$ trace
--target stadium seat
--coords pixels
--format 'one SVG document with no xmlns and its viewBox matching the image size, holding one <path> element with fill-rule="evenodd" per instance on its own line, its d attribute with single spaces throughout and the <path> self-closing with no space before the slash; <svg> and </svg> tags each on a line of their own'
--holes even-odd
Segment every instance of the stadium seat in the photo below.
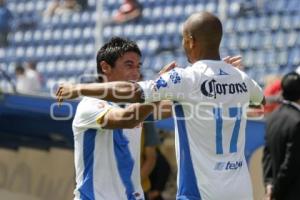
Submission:
<svg viewBox="0 0 300 200">
<path fill-rule="evenodd" d="M 212 1 L 208 1 L 205 6 L 206 7 L 205 10 L 207 10 L 209 12 L 215 13 L 216 15 L 217 11 L 217 4 L 214 0 Z"/>
<path fill-rule="evenodd" d="M 300 48 L 294 48 L 290 51 L 289 60 L 289 66 L 296 66 L 300 65 L 300 55 L 299 57 L 300 53 Z"/>
<path fill-rule="evenodd" d="M 290 31 L 287 35 L 286 33 L 287 37 L 286 36 L 287 40 L 287 46 L 290 47 L 294 47 L 296 44 L 298 35 L 300 34 L 295 31 Z"/>
<path fill-rule="evenodd" d="M 33 42 L 36 44 L 41 44 L 42 40 L 43 34 L 41 30 L 35 30 L 33 33 Z M 61 35 L 60 36 L 61 38 Z"/>
<path fill-rule="evenodd" d="M 286 29 L 284 30 L 289 30 L 291 29 L 293 25 L 292 23 L 292 19 L 291 15 L 287 14 L 286 14 L 282 16 L 281 19 L 281 28 Z"/>
<path fill-rule="evenodd" d="M 263 37 L 262 42 L 263 42 L 262 47 L 267 49 L 272 48 L 273 43 L 272 38 L 272 33 L 268 31 L 267 31 L 261 34 L 262 39 Z"/>
<path fill-rule="evenodd" d="M 287 44 L 286 39 L 286 35 L 283 31 L 279 31 L 275 33 L 274 36 L 274 40 L 273 38 L 274 44 L 274 46 L 277 48 L 286 48 Z"/>
<path fill-rule="evenodd" d="M 94 35 L 94 29 L 93 29 L 89 27 L 85 27 L 83 30 L 81 37 L 80 36 L 75 39 L 78 40 L 82 37 L 83 40 L 88 41 L 91 39 L 93 39 Z M 73 37 L 74 39 L 76 38 L 74 37 Z"/>
<path fill-rule="evenodd" d="M 25 51 L 25 57 L 31 60 L 35 57 L 35 48 L 32 46 L 28 46 Z"/>
<path fill-rule="evenodd" d="M 299 24 L 300 18 L 300 12 L 296 13 L 295 13 L 292 18 L 292 22 L 294 30 L 295 29 L 300 29 L 300 22 Z"/>
</svg>

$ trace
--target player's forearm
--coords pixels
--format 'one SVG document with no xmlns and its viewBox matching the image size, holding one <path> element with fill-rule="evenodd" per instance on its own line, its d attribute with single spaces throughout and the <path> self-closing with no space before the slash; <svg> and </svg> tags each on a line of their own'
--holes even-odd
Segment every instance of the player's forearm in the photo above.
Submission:
<svg viewBox="0 0 300 200">
<path fill-rule="evenodd" d="M 125 109 L 122 117 L 123 121 L 123 126 L 124 126 L 128 128 L 133 128 L 137 126 L 142 122 L 148 117 L 150 113 L 152 113 L 155 106 L 155 104 L 140 104 L 136 103 L 138 104 L 133 104 L 129 106 Z"/>
<path fill-rule="evenodd" d="M 86 84 L 80 84 L 79 89 L 80 94 L 84 96 L 91 96 L 99 98 L 104 100 L 116 102 L 143 102 L 142 97 L 142 92 L 138 85 L 134 83 L 121 81 L 119 82 L 100 83 Z"/>
</svg>

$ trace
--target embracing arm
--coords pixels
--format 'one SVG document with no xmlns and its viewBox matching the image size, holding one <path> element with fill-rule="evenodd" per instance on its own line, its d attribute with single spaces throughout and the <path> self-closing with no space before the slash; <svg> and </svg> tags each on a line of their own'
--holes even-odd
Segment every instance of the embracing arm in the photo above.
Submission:
<svg viewBox="0 0 300 200">
<path fill-rule="evenodd" d="M 142 122 L 153 112 L 154 120 L 158 120 L 165 119 L 171 117 L 172 117 L 172 102 L 168 101 L 162 101 L 160 102 L 150 103 L 144 104 L 136 103 L 132 104 L 125 108 L 114 108 L 110 110 L 100 119 L 99 120 L 100 125 L 101 123 L 102 128 L 110 129 L 119 128 L 133 128 L 137 126 Z"/>
<path fill-rule="evenodd" d="M 82 84 L 70 84 L 66 83 L 59 86 L 56 96 L 59 102 L 63 101 L 65 99 L 71 99 L 76 98 L 80 96 L 91 96 L 100 99 L 116 102 L 128 102 L 132 103 L 137 102 L 143 102 L 142 96 L 143 92 L 137 83 L 128 82 L 122 81 L 117 82 L 102 83 Z"/>
<path fill-rule="evenodd" d="M 135 127 L 145 120 L 146 117 L 152 112 L 155 105 L 156 104 L 144 104 L 134 103 L 136 104 L 132 104 L 125 108 L 113 108 L 110 110 L 102 117 L 97 120 L 101 127 L 107 129 L 122 128 L 126 128 L 130 129 Z"/>
</svg>

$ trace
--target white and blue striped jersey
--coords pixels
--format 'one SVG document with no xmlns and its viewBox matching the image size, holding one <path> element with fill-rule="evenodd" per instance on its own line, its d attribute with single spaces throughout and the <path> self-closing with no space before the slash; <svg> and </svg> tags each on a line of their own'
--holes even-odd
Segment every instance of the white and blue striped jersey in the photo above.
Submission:
<svg viewBox="0 0 300 200">
<path fill-rule="evenodd" d="M 73 122 L 74 142 L 74 146 L 76 178 L 75 200 L 143 200 L 144 196 L 140 181 L 140 152 L 141 128 L 127 129 L 118 129 L 110 130 L 101 128 L 99 121 L 108 110 L 117 105 L 93 98 L 84 97 L 78 105 L 75 117 Z"/>
<path fill-rule="evenodd" d="M 245 141 L 246 111 L 247 106 L 250 101 L 260 103 L 263 98 L 262 90 L 257 83 L 248 77 L 245 73 L 222 61 L 203 60 L 197 62 L 190 67 L 183 69 L 177 68 L 169 72 L 164 74 L 155 81 L 138 82 L 144 92 L 145 102 L 153 102 L 166 99 L 174 101 L 173 108 L 173 113 L 175 124 L 175 136 L 176 154 L 178 167 L 177 186 L 178 184 L 177 199 L 192 200 L 214 200 L 218 199 L 233 200 L 252 200 L 253 198 L 251 182 L 244 154 Z"/>
</svg>

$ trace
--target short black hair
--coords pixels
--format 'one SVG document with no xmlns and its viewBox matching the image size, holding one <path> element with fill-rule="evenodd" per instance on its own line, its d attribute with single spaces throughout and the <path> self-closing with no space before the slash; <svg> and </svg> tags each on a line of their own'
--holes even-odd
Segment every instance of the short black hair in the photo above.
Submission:
<svg viewBox="0 0 300 200">
<path fill-rule="evenodd" d="M 110 41 L 103 45 L 97 53 L 96 61 L 97 63 L 97 69 L 98 79 L 101 83 L 102 79 L 102 75 L 103 73 L 102 68 L 100 64 L 101 61 L 105 61 L 114 68 L 115 64 L 115 63 L 118 58 L 122 57 L 125 53 L 130 52 L 134 52 L 141 56 L 141 52 L 139 48 L 135 42 L 130 40 L 125 39 L 120 37 L 112 37 Z"/>
<path fill-rule="evenodd" d="M 291 101 L 296 101 L 300 99 L 300 75 L 295 72 L 291 72 L 287 74 L 283 77 L 281 84 L 282 88 L 282 95 L 284 99 Z"/>
</svg>

